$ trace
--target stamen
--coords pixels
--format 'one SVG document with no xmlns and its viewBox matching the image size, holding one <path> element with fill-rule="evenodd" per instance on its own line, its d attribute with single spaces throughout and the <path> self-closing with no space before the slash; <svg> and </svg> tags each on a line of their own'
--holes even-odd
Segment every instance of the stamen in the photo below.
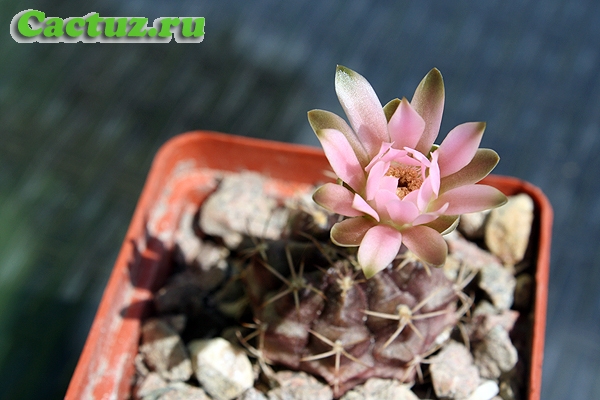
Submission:
<svg viewBox="0 0 600 400">
<path fill-rule="evenodd" d="M 399 165 L 395 166 L 391 166 L 385 175 L 398 178 L 398 187 L 396 193 L 399 198 L 402 199 L 411 192 L 420 188 L 423 182 L 422 173 L 421 175 L 420 167 L 404 165 Z"/>
</svg>

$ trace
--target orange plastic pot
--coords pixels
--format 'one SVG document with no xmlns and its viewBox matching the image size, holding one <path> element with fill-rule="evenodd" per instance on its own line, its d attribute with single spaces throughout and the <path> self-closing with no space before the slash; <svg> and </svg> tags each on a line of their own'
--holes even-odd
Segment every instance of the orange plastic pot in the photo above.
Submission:
<svg viewBox="0 0 600 400">
<path fill-rule="evenodd" d="M 212 132 L 197 131 L 180 135 L 170 140 L 160 149 L 155 158 L 86 342 L 65 397 L 68 400 L 91 399 L 125 399 L 130 397 L 134 374 L 134 358 L 137 353 L 142 320 L 149 310 L 153 292 L 163 284 L 170 270 L 170 255 L 173 245 L 173 236 L 183 212 L 190 207 L 197 207 L 214 190 L 215 176 L 209 170 L 239 171 L 251 169 L 285 183 L 277 191 L 292 191 L 329 180 L 325 172 L 331 170 L 322 150 L 310 147 L 233 136 Z M 534 234 L 537 245 L 537 259 L 535 275 L 535 289 L 534 320 L 529 376 L 528 399 L 533 400 L 540 397 L 549 268 L 552 210 L 548 200 L 540 190 L 529 183 L 513 178 L 489 175 L 484 181 L 509 195 L 525 193 L 532 197 L 535 205 Z"/>
</svg>

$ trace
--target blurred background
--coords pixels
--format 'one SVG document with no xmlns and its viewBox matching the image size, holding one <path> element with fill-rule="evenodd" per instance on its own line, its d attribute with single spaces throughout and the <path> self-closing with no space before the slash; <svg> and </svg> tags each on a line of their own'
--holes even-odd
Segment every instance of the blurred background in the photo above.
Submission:
<svg viewBox="0 0 600 400">
<path fill-rule="evenodd" d="M 100 0 L 81 2 L 73 0 L 1 0 L 0 5 L 0 177 L 0 399 L 58 399 L 63 397 L 157 148 L 169 138 L 185 131 L 200 129 L 314 145 L 319 145 L 306 120 L 306 111 L 318 107 L 343 115 L 334 91 L 335 66 L 342 63 L 368 78 L 383 103 L 395 97 L 411 97 L 416 85 L 433 66 L 442 70 L 446 84 L 446 104 L 441 137 L 458 123 L 481 120 L 488 122 L 482 146 L 494 148 L 503 158 L 494 172 L 526 179 L 544 190 L 554 207 L 555 215 L 542 399 L 599 399 L 600 391 L 600 172 L 600 2 L 556 0 L 421 1 L 223 0 L 218 1 Z M 16 44 L 7 29 L 14 14 L 29 8 L 44 11 L 47 16 L 78 17 L 97 11 L 103 16 L 158 17 L 206 17 L 206 36 L 200 44 Z"/>
</svg>

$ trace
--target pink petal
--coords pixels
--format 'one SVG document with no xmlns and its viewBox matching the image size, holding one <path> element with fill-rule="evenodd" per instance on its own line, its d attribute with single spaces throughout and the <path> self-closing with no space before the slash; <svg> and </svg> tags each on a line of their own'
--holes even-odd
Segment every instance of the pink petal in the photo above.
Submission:
<svg viewBox="0 0 600 400">
<path fill-rule="evenodd" d="M 359 245 L 367 231 L 374 226 L 376 223 L 364 217 L 356 217 L 347 219 L 335 224 L 332 228 L 330 233 L 332 241 L 337 245 L 346 247 Z"/>
<path fill-rule="evenodd" d="M 403 231 L 403 242 L 410 251 L 423 261 L 430 265 L 439 266 L 443 265 L 445 262 L 448 250 L 447 245 L 440 233 L 433 229 L 425 226 L 415 226 Z"/>
<path fill-rule="evenodd" d="M 406 195 L 402 200 L 403 201 L 413 203 L 418 209 L 418 202 L 419 190 L 414 190 Z"/>
<path fill-rule="evenodd" d="M 494 151 L 490 149 L 478 149 L 475 154 L 475 155 L 469 164 L 457 172 L 441 179 L 441 183 L 440 192 L 445 192 L 457 187 L 466 185 L 475 184 L 488 175 L 494 168 L 497 164 L 499 160 L 498 154 Z"/>
<path fill-rule="evenodd" d="M 404 147 L 404 149 L 413 159 L 419 163 L 418 165 L 421 165 L 425 167 L 429 168 L 431 164 L 431 162 L 425 155 L 418 151 L 414 149 L 412 149 L 408 147 Z M 409 165 L 413 165 L 415 164 L 411 164 Z"/>
<path fill-rule="evenodd" d="M 332 168 L 338 177 L 348 184 L 352 189 L 359 190 L 365 183 L 365 173 L 346 137 L 340 131 L 333 129 L 324 129 L 317 132 L 317 136 L 321 143 L 327 158 Z"/>
<path fill-rule="evenodd" d="M 478 185 L 471 185 L 458 187 L 441 194 L 431 205 L 432 208 L 439 207 L 445 203 L 449 203 L 449 207 L 445 212 L 446 215 L 456 215 L 486 210 L 492 208 L 502 205 L 506 202 L 506 196 L 497 189 L 491 186 L 476 184 Z"/>
<path fill-rule="evenodd" d="M 485 123 L 481 122 L 471 122 L 459 125 L 450 131 L 442 143 L 437 151 L 439 154 L 439 161 L 441 176 L 444 177 L 456 172 L 466 166 L 473 158 L 479 146 L 485 127 Z"/>
<path fill-rule="evenodd" d="M 364 147 L 358 138 L 356 134 L 350 127 L 344 119 L 333 113 L 328 111 L 315 109 L 308 112 L 308 120 L 315 133 L 323 129 L 335 129 L 341 132 L 346 138 L 353 150 L 362 166 L 365 167 L 369 161 L 369 157 Z"/>
<path fill-rule="evenodd" d="M 432 185 L 432 181 L 431 177 L 427 177 L 423 182 L 420 188 L 416 191 L 418 192 L 417 203 L 419 210 L 423 211 L 427 210 L 430 203 L 436 198 Z"/>
<path fill-rule="evenodd" d="M 360 265 L 366 277 L 369 278 L 385 268 L 392 262 L 398 253 L 402 242 L 402 234 L 398 231 L 386 225 L 377 225 L 368 230 L 361 241 L 357 256 Z"/>
<path fill-rule="evenodd" d="M 425 126 L 425 122 L 421 116 L 414 110 L 406 98 L 403 98 L 395 113 L 392 116 L 388 124 L 388 131 L 391 139 L 394 143 L 396 148 L 401 148 L 405 147 L 414 148 L 417 144 L 423 133 Z"/>
<path fill-rule="evenodd" d="M 369 172 L 375 163 L 382 161 L 383 156 L 391 149 L 393 144 L 389 142 L 382 142 L 381 145 L 379 152 L 373 157 L 365 168 L 365 171 Z"/>
<path fill-rule="evenodd" d="M 371 216 L 373 218 L 379 222 L 380 218 L 378 214 L 360 195 L 356 194 L 355 194 L 353 199 L 352 206 L 355 209 L 359 211 L 364 214 Z"/>
<path fill-rule="evenodd" d="M 367 151 L 370 157 L 375 156 L 379 150 L 381 142 L 390 142 L 389 136 L 387 130 L 387 121 L 380 102 L 375 92 L 366 79 L 354 71 L 342 66 L 338 66 L 336 71 L 335 88 L 340 102 L 355 132 Z"/>
<path fill-rule="evenodd" d="M 442 215 L 437 218 L 429 223 L 425 225 L 432 228 L 443 235 L 447 234 L 451 232 L 455 229 L 458 224 L 459 220 L 459 216 Z"/>
<path fill-rule="evenodd" d="M 400 201 L 396 193 L 396 186 L 391 190 L 380 190 L 376 192 L 374 201 L 371 203 L 374 203 L 374 207 L 377 211 L 379 216 L 380 216 L 380 220 L 385 220 L 391 218 L 388 212 L 388 204 Z M 397 186 L 397 179 L 393 178 L 395 180 Z"/>
<path fill-rule="evenodd" d="M 428 224 L 436 219 L 440 216 L 445 213 L 450 204 L 446 203 L 443 206 L 438 209 L 437 210 L 421 214 L 413 221 L 413 225 L 423 225 Z"/>
<path fill-rule="evenodd" d="M 413 203 L 400 200 L 396 195 L 396 201 L 391 201 L 386 204 L 386 209 L 388 214 L 393 222 L 399 226 L 407 224 L 411 224 L 419 215 L 419 211 L 417 207 Z"/>
<path fill-rule="evenodd" d="M 391 161 L 395 161 L 398 163 L 412 166 L 421 167 L 422 163 L 408 154 L 406 151 L 405 154 L 398 157 Z M 405 147 L 405 149 L 410 149 L 406 147 Z"/>
<path fill-rule="evenodd" d="M 431 164 L 428 170 L 429 176 L 431 180 L 432 189 L 436 197 L 439 195 L 441 175 L 440 177 L 440 170 L 438 160 L 438 153 L 439 152 L 435 151 L 431 153 Z"/>
<path fill-rule="evenodd" d="M 387 176 L 385 175 L 389 168 L 389 163 L 383 162 L 376 162 L 369 172 L 367 179 L 366 190 L 366 199 L 370 201 L 374 199 L 377 191 L 381 190 L 394 191 L 397 186 L 398 179 L 391 176 Z"/>
<path fill-rule="evenodd" d="M 411 101 L 412 106 L 425 121 L 425 129 L 415 149 L 426 155 L 428 154 L 438 134 L 441 123 L 444 105 L 444 96 L 445 98 L 443 78 L 439 70 L 434 68 L 424 77 L 417 88 Z"/>
<path fill-rule="evenodd" d="M 363 215 L 361 212 L 352 207 L 354 195 L 352 192 L 342 185 L 331 183 L 327 183 L 317 189 L 313 195 L 313 200 L 321 206 L 332 212 L 351 217 Z"/>
</svg>

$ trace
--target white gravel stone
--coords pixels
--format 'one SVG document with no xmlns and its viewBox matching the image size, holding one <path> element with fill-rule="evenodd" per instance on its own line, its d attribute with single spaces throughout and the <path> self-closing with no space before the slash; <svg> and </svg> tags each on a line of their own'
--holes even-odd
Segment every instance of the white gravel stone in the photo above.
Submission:
<svg viewBox="0 0 600 400">
<path fill-rule="evenodd" d="M 196 377 L 206 392 L 216 400 L 229 400 L 238 397 L 246 390 L 253 386 L 254 378 L 252 366 L 245 352 L 239 347 L 233 345 L 222 337 L 213 339 L 192 341 L 188 346 L 191 355 L 194 372 Z"/>
<path fill-rule="evenodd" d="M 165 379 L 172 381 L 185 381 L 189 379 L 192 373 L 192 368 L 190 360 L 184 344 L 180 337 L 174 329 L 165 322 L 159 319 L 154 318 L 149 320 L 142 326 L 142 343 L 139 349 L 147 366 L 153 371 L 157 372 Z"/>
<path fill-rule="evenodd" d="M 514 265 L 523 259 L 530 237 L 534 206 L 531 198 L 523 193 L 518 195 L 509 197 L 508 201 L 504 206 L 491 210 L 485 229 L 485 243 L 492 253 L 498 256 L 505 264 Z"/>
<path fill-rule="evenodd" d="M 267 398 L 265 394 L 258 390 L 253 387 L 245 391 L 237 400 L 267 400 Z"/>
<path fill-rule="evenodd" d="M 431 359 L 430 371 L 434 389 L 437 396 L 443 398 L 448 398 L 464 400 L 480 385 L 480 379 L 477 367 L 473 363 L 473 357 L 467 348 L 463 345 L 454 341 L 450 341 L 440 352 L 440 353 Z"/>
<path fill-rule="evenodd" d="M 276 372 L 276 379 L 280 384 L 280 386 L 268 392 L 268 400 L 331 400 L 333 397 L 333 392 L 329 386 L 320 382 L 314 377 L 304 372 L 285 371 Z"/>
<path fill-rule="evenodd" d="M 499 392 L 499 388 L 496 382 L 491 380 L 487 380 L 482 383 L 468 398 L 467 400 L 490 400 L 494 398 Z"/>
<path fill-rule="evenodd" d="M 484 236 L 485 224 L 490 211 L 483 211 L 481 212 L 469 213 L 461 215 L 458 227 L 459 231 L 463 233 L 467 238 L 476 240 L 477 239 L 482 239 Z"/>
<path fill-rule="evenodd" d="M 200 227 L 205 233 L 222 237 L 228 248 L 236 248 L 240 243 L 244 234 L 259 238 L 275 239 L 280 237 L 288 218 L 288 212 L 278 207 L 277 200 L 267 194 L 264 189 L 265 177 L 251 171 L 238 174 L 226 176 L 220 184 L 218 190 L 209 197 L 202 206 L 200 218 Z"/>
<path fill-rule="evenodd" d="M 150 372 L 144 378 L 140 380 L 137 386 L 136 393 L 137 398 L 143 398 L 155 395 L 155 394 L 163 391 L 168 386 L 168 382 L 161 377 L 158 373 L 154 372 Z"/>
<path fill-rule="evenodd" d="M 498 379 L 502 373 L 510 371 L 515 365 L 518 359 L 518 354 L 516 349 L 512 343 L 508 333 L 503 327 L 498 325 L 492 328 L 482 341 L 475 346 L 473 353 L 475 360 L 477 366 L 481 377 L 489 379 Z"/>
<path fill-rule="evenodd" d="M 396 380 L 389 379 L 371 378 L 362 385 L 356 387 L 342 396 L 341 400 L 420 400 L 410 389 L 410 386 L 403 384 Z"/>
<path fill-rule="evenodd" d="M 485 291 L 490 297 L 494 306 L 500 310 L 504 310 L 508 309 L 512 306 L 514 297 L 514 292 L 516 285 L 516 279 L 513 274 L 509 270 L 498 263 L 490 263 L 481 268 L 480 272 L 479 287 Z"/>
</svg>

